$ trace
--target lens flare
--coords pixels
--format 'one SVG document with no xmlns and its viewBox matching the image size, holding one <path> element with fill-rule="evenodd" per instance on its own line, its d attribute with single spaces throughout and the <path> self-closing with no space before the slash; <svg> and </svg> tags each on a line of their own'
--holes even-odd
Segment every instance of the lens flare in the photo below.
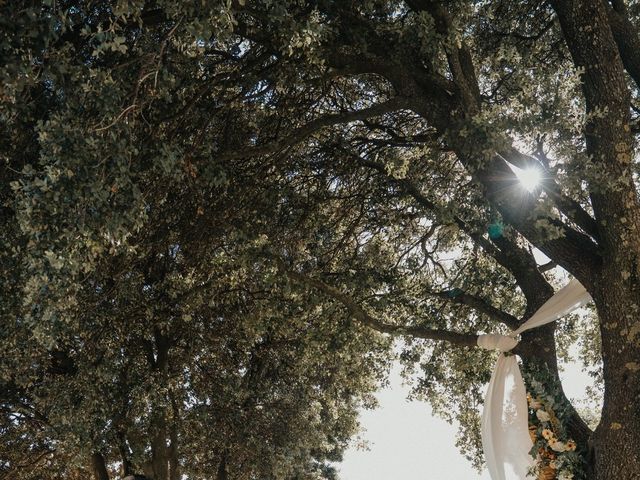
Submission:
<svg viewBox="0 0 640 480">
<path fill-rule="evenodd" d="M 538 168 L 532 167 L 533 168 L 521 169 L 517 168 L 513 170 L 522 185 L 527 191 L 532 192 L 538 187 L 542 179 L 541 172 Z"/>
</svg>

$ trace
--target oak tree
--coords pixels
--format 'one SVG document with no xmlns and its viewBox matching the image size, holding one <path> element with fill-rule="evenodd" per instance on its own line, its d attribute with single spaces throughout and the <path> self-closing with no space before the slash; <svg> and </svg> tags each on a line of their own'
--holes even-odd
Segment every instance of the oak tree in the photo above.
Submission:
<svg viewBox="0 0 640 480">
<path fill-rule="evenodd" d="M 2 468 L 37 475 L 44 462 L 59 466 L 84 464 L 103 480 L 118 466 L 124 476 L 145 467 L 152 478 L 252 478 L 300 478 L 330 474 L 329 464 L 354 430 L 354 415 L 392 355 L 388 337 L 404 338 L 403 362 L 420 371 L 416 391 L 443 414 L 461 420 L 460 446 L 478 463 L 478 411 L 492 356 L 475 348 L 477 336 L 516 328 L 551 297 L 565 271 L 579 279 L 594 299 L 595 316 L 527 331 L 517 348 L 531 391 L 551 391 L 568 438 L 575 440 L 579 459 L 573 478 L 640 478 L 640 346 L 639 211 L 635 149 L 640 78 L 638 20 L 640 6 L 634 1 L 494 1 L 370 0 L 361 2 L 280 0 L 186 1 L 47 1 L 2 5 L 2 233 L 2 434 L 8 447 Z M 604 402 L 598 426 L 588 425 L 561 390 L 557 360 L 575 340 L 590 367 L 601 365 Z M 516 172 L 534 169 L 540 182 L 525 189 Z"/>
</svg>

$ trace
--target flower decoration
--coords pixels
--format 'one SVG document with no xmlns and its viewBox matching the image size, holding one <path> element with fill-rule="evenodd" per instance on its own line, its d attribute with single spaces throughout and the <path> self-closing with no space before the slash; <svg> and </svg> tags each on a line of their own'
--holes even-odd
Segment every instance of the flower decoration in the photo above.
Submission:
<svg viewBox="0 0 640 480">
<path fill-rule="evenodd" d="M 542 436 L 543 436 L 545 440 L 550 440 L 555 437 L 552 431 L 548 429 L 543 429 L 542 432 Z"/>
<path fill-rule="evenodd" d="M 536 410 L 536 415 L 538 419 L 542 422 L 549 422 L 551 418 L 549 414 L 545 411 L 541 409 L 537 409 L 539 410 Z"/>
<path fill-rule="evenodd" d="M 556 404 L 553 398 L 543 395 L 534 396 L 527 394 L 530 416 L 530 424 L 529 428 L 534 446 L 531 453 L 536 457 L 536 464 L 534 472 L 538 480 L 577 480 L 575 476 L 580 467 L 580 459 L 576 452 L 577 445 L 575 441 L 566 437 L 562 423 L 553 408 Z"/>
<path fill-rule="evenodd" d="M 554 441 L 549 441 L 549 445 L 551 449 L 557 452 L 565 452 L 567 449 L 566 444 L 560 441 L 556 440 Z"/>
</svg>

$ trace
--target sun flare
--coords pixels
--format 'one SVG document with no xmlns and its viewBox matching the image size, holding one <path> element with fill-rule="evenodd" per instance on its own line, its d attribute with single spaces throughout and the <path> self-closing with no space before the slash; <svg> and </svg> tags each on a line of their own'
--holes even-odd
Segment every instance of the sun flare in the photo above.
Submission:
<svg viewBox="0 0 640 480">
<path fill-rule="evenodd" d="M 513 168 L 514 172 L 517 177 L 522 185 L 527 191 L 532 192 L 538 187 L 542 179 L 541 172 L 538 168 L 533 167 L 525 169 Z"/>
</svg>

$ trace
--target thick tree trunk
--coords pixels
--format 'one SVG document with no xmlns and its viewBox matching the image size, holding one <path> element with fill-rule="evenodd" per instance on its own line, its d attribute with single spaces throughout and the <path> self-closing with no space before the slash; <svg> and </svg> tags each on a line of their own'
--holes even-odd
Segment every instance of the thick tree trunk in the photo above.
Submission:
<svg viewBox="0 0 640 480">
<path fill-rule="evenodd" d="M 172 416 L 170 428 L 170 437 L 169 458 L 170 480 L 180 480 L 181 478 L 179 458 L 179 452 L 178 429 L 177 427 L 179 419 L 179 409 L 175 398 L 172 394 Z"/>
<path fill-rule="evenodd" d="M 164 412 L 156 412 L 157 416 L 153 426 L 154 430 L 152 434 L 151 443 L 152 465 L 154 475 L 153 476 L 154 480 L 169 480 L 169 467 L 168 469 L 169 460 L 167 442 L 167 434 L 165 421 L 163 417 Z"/>
<path fill-rule="evenodd" d="M 553 382 L 548 386 L 550 391 L 560 392 L 560 396 L 555 398 L 560 402 L 563 410 L 569 414 L 563 419 L 568 437 L 574 440 L 580 446 L 581 450 L 588 451 L 592 432 L 588 426 L 580 416 L 564 392 L 559 375 L 554 335 L 556 325 L 552 323 L 524 333 L 523 338 L 517 349 L 518 355 L 522 358 L 525 381 L 529 378 L 534 378 L 542 372 L 546 372 L 544 380 Z"/>
<path fill-rule="evenodd" d="M 605 273 L 599 283 L 599 287 L 594 296 L 600 319 L 605 386 L 604 401 L 601 421 L 595 432 L 593 442 L 596 480 L 640 479 L 640 304 L 636 290 L 633 294 L 623 287 L 619 271 L 610 268 Z"/>
<path fill-rule="evenodd" d="M 216 480 L 228 480 L 227 456 L 227 452 L 224 452 L 218 465 L 217 471 L 216 474 Z"/>
<path fill-rule="evenodd" d="M 169 480 L 169 472 L 170 450 L 167 444 L 168 433 L 167 424 L 167 410 L 165 406 L 157 405 L 153 407 L 151 431 L 151 457 L 154 480 Z M 158 373 L 163 385 L 167 384 L 168 378 L 170 339 L 157 328 L 154 331 L 154 338 L 156 350 L 156 359 L 152 368 Z"/>
<path fill-rule="evenodd" d="M 104 457 L 99 452 L 94 452 L 91 457 L 91 462 L 92 470 L 95 480 L 109 480 L 109 475 Z"/>
<path fill-rule="evenodd" d="M 640 293 L 638 256 L 640 256 L 640 211 L 630 167 L 633 154 L 633 145 L 629 125 L 629 94 L 623 69 L 607 16 L 606 3 L 598 1 L 557 1 L 552 3 L 558 15 L 564 35 L 576 65 L 584 67 L 583 88 L 587 105 L 587 113 L 602 113 L 590 119 L 585 132 L 587 151 L 595 163 L 602 165 L 606 173 L 600 181 L 605 188 L 592 188 L 591 201 L 599 224 L 603 262 L 600 273 L 591 291 L 599 314 L 605 384 L 604 404 L 601 421 L 593 437 L 595 480 L 640 479 L 640 382 L 638 372 L 640 364 Z"/>
<path fill-rule="evenodd" d="M 596 283 L 598 289 L 593 293 L 600 320 L 604 374 L 606 380 L 602 420 L 594 433 L 590 431 L 564 394 L 559 399 L 570 414 L 566 419 L 567 434 L 586 450 L 585 463 L 587 478 L 597 480 L 635 480 L 640 478 L 640 301 L 635 290 L 629 292 L 615 267 L 608 267 Z M 517 351 L 523 360 L 525 373 L 531 373 L 542 366 L 548 370 L 555 384 L 549 387 L 562 389 L 557 372 L 556 353 L 553 344 L 553 326 L 549 325 L 525 333 Z"/>
</svg>

